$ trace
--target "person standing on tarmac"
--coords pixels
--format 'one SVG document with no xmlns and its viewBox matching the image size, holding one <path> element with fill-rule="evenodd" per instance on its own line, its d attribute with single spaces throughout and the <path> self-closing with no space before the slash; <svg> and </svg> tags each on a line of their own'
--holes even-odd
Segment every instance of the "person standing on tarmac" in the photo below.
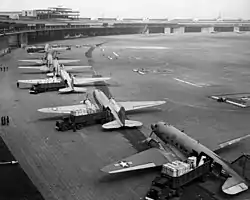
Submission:
<svg viewBox="0 0 250 200">
<path fill-rule="evenodd" d="M 6 121 L 5 116 L 2 116 L 1 119 L 1 124 L 4 125 L 6 124 Z"/>
<path fill-rule="evenodd" d="M 6 122 L 8 126 L 9 124 L 9 116 L 6 116 Z"/>
</svg>

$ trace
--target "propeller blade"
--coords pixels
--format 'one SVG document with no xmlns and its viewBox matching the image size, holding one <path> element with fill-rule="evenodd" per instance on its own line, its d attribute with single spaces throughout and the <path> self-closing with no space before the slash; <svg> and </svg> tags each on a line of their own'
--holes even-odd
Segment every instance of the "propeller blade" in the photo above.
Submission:
<svg viewBox="0 0 250 200">
<path fill-rule="evenodd" d="M 154 132 L 152 130 L 149 136 L 150 138 Z"/>
</svg>

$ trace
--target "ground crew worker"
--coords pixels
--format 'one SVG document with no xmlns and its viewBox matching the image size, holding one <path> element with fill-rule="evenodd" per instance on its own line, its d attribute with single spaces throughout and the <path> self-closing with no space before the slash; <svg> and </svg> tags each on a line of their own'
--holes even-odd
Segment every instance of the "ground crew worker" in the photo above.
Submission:
<svg viewBox="0 0 250 200">
<path fill-rule="evenodd" d="M 5 66 L 3 68 L 5 73 Z"/>
<path fill-rule="evenodd" d="M 2 116 L 1 119 L 2 125 L 3 125 L 7 124 L 4 122 L 6 122 L 5 117 L 6 116 Z"/>
<path fill-rule="evenodd" d="M 9 124 L 9 116 L 6 116 L 6 122 L 8 126 Z"/>
</svg>

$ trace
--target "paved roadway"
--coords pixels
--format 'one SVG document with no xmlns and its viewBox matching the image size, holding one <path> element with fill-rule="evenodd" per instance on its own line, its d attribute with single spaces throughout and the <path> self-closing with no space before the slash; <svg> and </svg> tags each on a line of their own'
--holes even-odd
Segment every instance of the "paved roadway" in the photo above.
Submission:
<svg viewBox="0 0 250 200">
<path fill-rule="evenodd" d="M 249 35 L 229 33 L 227 34 L 205 35 L 196 34 L 161 36 L 157 35 L 147 36 L 143 35 L 113 36 L 63 41 L 59 43 L 72 44 L 97 43 L 104 41 L 109 41 L 104 46 L 104 52 L 97 48 L 93 54 L 94 60 L 93 64 L 95 71 L 105 76 L 112 76 L 109 89 L 114 97 L 118 100 L 167 100 L 166 104 L 158 108 L 139 112 L 133 115 L 128 115 L 130 119 L 143 121 L 144 125 L 141 130 L 146 136 L 150 133 L 150 124 L 162 120 L 169 122 L 180 129 L 184 129 L 186 133 L 208 146 L 214 148 L 216 144 L 231 138 L 246 135 L 250 127 L 249 120 L 249 108 L 243 109 L 226 104 L 218 103 L 206 96 L 215 94 L 249 92 L 249 56 L 250 52 Z M 78 102 L 86 96 L 82 94 L 59 95 L 55 92 L 51 92 L 32 96 L 26 90 L 16 89 L 16 80 L 43 77 L 43 75 L 22 73 L 17 69 L 18 59 L 24 59 L 30 57 L 21 49 L 16 49 L 12 54 L 1 58 L 1 62 L 9 66 L 9 71 L 5 73 L 1 72 L 0 93 L 0 105 L 1 113 L 11 116 L 11 125 L 2 129 L 1 134 L 14 155 L 39 190 L 46 199 L 80 199 L 84 200 L 101 199 L 138 199 L 144 195 L 155 175 L 154 171 L 149 171 L 121 176 L 108 176 L 100 172 L 100 168 L 112 162 L 135 153 L 145 148 L 137 143 L 145 137 L 138 131 L 122 131 L 102 132 L 100 125 L 91 126 L 75 133 L 70 131 L 62 133 L 54 130 L 55 121 L 51 115 L 44 115 L 35 111 L 39 108 L 60 105 L 68 105 Z M 232 160 L 243 151 L 249 151 L 246 141 L 223 154 L 224 158 Z M 59 56 L 75 59 L 81 58 L 81 64 L 89 64 L 83 55 L 87 48 L 78 48 Z M 143 76 L 131 70 L 140 67 L 158 70 L 164 69 L 165 73 L 149 73 Z M 108 59 L 108 56 L 114 57 L 113 51 L 120 55 L 117 59 Z"/>
</svg>

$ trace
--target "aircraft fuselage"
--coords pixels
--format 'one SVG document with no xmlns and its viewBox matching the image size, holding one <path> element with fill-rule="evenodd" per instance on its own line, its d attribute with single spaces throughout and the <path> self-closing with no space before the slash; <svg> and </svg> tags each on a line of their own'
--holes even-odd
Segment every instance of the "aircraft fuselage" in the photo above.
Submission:
<svg viewBox="0 0 250 200">
<path fill-rule="evenodd" d="M 188 135 L 172 126 L 167 124 L 163 122 L 160 122 L 152 126 L 152 129 L 154 132 L 163 142 L 168 143 L 176 147 L 183 153 L 187 155 L 190 155 L 191 153 L 195 153 L 199 154 L 203 152 L 211 158 L 212 158 L 214 162 L 222 166 L 222 169 L 226 171 L 229 175 L 234 177 L 235 178 L 240 182 L 246 183 L 246 181 L 234 170 L 218 155 L 197 141 L 190 137 Z"/>
<path fill-rule="evenodd" d="M 98 90 L 94 90 L 93 95 L 94 98 L 97 104 L 102 107 L 108 108 L 110 109 L 112 114 L 114 117 L 118 122 L 121 126 L 125 126 L 124 125 L 121 121 L 118 115 L 118 112 L 120 108 L 118 104 L 113 100 L 115 99 L 109 99 L 102 91 Z"/>
</svg>

